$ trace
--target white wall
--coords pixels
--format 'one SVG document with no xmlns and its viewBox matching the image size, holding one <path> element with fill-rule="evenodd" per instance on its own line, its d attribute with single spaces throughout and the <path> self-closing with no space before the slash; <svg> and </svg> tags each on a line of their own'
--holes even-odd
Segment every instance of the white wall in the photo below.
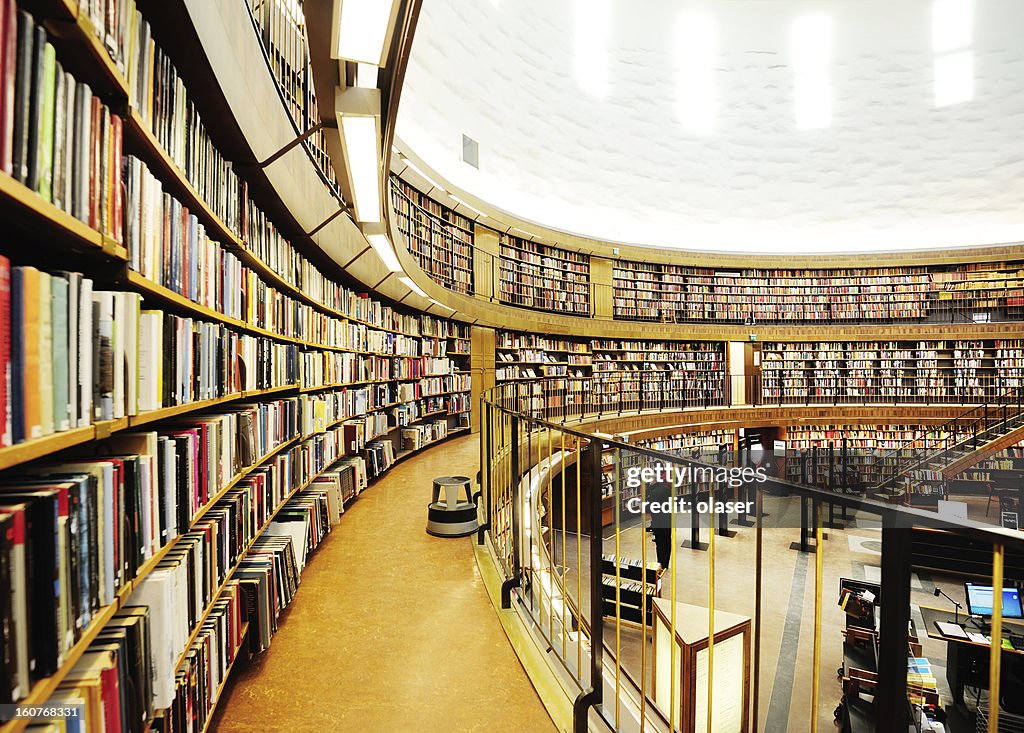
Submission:
<svg viewBox="0 0 1024 733">
<path fill-rule="evenodd" d="M 972 101 L 937 109 L 934 100 L 931 0 L 722 0 L 700 3 L 665 0 L 612 0 L 604 99 L 581 90 L 574 72 L 574 12 L 570 0 L 431 0 L 424 3 L 400 108 L 397 136 L 444 178 L 513 215 L 575 233 L 624 242 L 710 250 L 785 252 L 873 250 L 994 244 L 1024 240 L 1024 55 L 1024 1 L 974 0 L 973 40 L 975 97 Z M 677 16 L 683 8 L 704 9 L 715 22 L 718 51 L 712 72 L 717 98 L 713 133 L 689 134 L 680 123 L 673 47 Z M 833 19 L 834 39 L 828 75 L 832 91 L 832 124 L 825 129 L 798 131 L 795 126 L 790 41 L 792 20 L 807 13 L 825 13 Z M 480 171 L 460 162 L 462 133 L 480 141 Z"/>
</svg>

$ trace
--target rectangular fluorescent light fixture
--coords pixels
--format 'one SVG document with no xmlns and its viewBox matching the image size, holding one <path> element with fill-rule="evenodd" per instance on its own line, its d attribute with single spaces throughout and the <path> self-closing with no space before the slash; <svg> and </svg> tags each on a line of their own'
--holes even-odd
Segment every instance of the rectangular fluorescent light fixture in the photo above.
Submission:
<svg viewBox="0 0 1024 733">
<path fill-rule="evenodd" d="M 349 88 L 336 90 L 335 109 L 355 214 L 356 222 L 381 222 L 382 199 L 380 93 L 378 89 Z"/>
<path fill-rule="evenodd" d="M 378 79 L 379 69 L 376 65 L 364 63 L 358 63 L 356 71 L 356 86 L 363 88 L 377 88 L 378 84 Z"/>
<path fill-rule="evenodd" d="M 574 18 L 575 26 L 574 49 L 574 70 L 578 86 L 589 95 L 598 98 L 604 98 L 607 94 L 608 71 L 609 61 L 607 47 L 607 41 L 610 33 L 612 7 L 611 0 L 574 0 Z"/>
<path fill-rule="evenodd" d="M 446 309 L 450 311 L 456 310 L 432 298 L 428 299 L 434 304 L 442 308 Z"/>
<path fill-rule="evenodd" d="M 972 42 L 972 35 L 973 9 L 971 0 L 933 0 L 932 7 L 932 43 L 934 52 L 941 53 L 968 48 Z"/>
<path fill-rule="evenodd" d="M 398 279 L 415 293 L 425 298 L 430 299 L 426 292 L 421 289 L 409 276 L 403 276 Z"/>
<path fill-rule="evenodd" d="M 716 93 L 714 79 L 714 66 L 716 55 L 715 23 L 707 13 L 689 11 L 683 13 L 678 17 L 675 47 L 678 78 L 678 95 L 677 108 L 680 121 L 684 129 L 694 134 L 709 133 L 715 126 Z"/>
<path fill-rule="evenodd" d="M 438 189 L 442 192 L 447 193 L 446 189 L 435 181 L 411 161 L 403 156 L 403 160 L 406 164 L 411 169 L 422 178 L 431 186 Z M 428 193 L 431 191 L 427 191 L 423 193 Z"/>
<path fill-rule="evenodd" d="M 940 108 L 969 101 L 974 97 L 974 74 L 973 51 L 961 51 L 940 56 L 935 59 L 934 70 L 935 106 Z"/>
<path fill-rule="evenodd" d="M 487 216 L 484 212 L 480 211 L 457 196 L 453 194 L 449 194 L 452 199 L 458 203 L 464 206 L 472 211 L 482 218 L 486 218 Z"/>
<path fill-rule="evenodd" d="M 378 137 L 377 118 L 362 116 L 342 116 L 339 122 L 347 165 L 351 179 L 356 219 L 360 222 L 379 222 L 381 218 L 380 176 L 377 151 Z"/>
<path fill-rule="evenodd" d="M 390 241 L 385 234 L 368 234 L 367 239 L 374 250 L 390 272 L 397 273 L 403 271 L 402 267 L 398 260 Z"/>
<path fill-rule="evenodd" d="M 394 29 L 397 4 L 396 0 L 335 0 L 334 27 L 335 44 L 335 58 L 348 60 L 380 66 L 384 65 L 388 42 Z"/>
</svg>

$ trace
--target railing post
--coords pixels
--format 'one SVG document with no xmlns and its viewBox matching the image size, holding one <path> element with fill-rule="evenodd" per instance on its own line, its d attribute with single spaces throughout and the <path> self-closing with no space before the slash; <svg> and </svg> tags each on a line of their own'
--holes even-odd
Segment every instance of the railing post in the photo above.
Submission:
<svg viewBox="0 0 1024 733">
<path fill-rule="evenodd" d="M 492 411 L 486 399 L 481 398 L 481 415 L 483 419 L 484 429 L 481 436 L 480 497 L 484 504 L 484 523 L 478 528 L 477 543 L 480 547 L 484 544 L 485 534 L 490 529 L 491 519 L 491 498 L 493 494 L 490 471 L 493 464 L 493 456 L 491 452 L 492 444 Z M 484 490 L 486 484 L 486 494 Z"/>
<path fill-rule="evenodd" d="M 910 618 L 911 546 L 909 529 L 896 526 L 888 513 L 883 517 L 881 568 L 881 583 L 886 595 L 879 605 L 881 613 L 880 621 L 878 666 L 879 672 L 875 708 L 878 733 L 906 733 L 908 714 L 907 685 L 908 627 Z"/>
<path fill-rule="evenodd" d="M 590 677 L 590 687 L 579 694 L 573 703 L 573 733 L 587 733 L 589 709 L 593 706 L 601 704 L 603 697 L 603 609 L 601 566 L 602 562 L 601 479 L 601 445 L 599 439 L 592 439 L 586 451 L 585 469 L 589 477 L 590 493 L 590 625 L 591 632 L 590 645 L 591 660 Z"/>
<path fill-rule="evenodd" d="M 521 519 L 521 482 L 519 454 L 519 417 L 514 414 L 511 418 L 510 456 L 511 468 L 512 526 L 512 551 L 513 563 L 512 576 L 503 583 L 501 590 L 501 605 L 503 609 L 511 608 L 511 592 L 513 588 L 520 587 L 522 568 L 520 554 L 522 550 L 520 533 Z"/>
</svg>

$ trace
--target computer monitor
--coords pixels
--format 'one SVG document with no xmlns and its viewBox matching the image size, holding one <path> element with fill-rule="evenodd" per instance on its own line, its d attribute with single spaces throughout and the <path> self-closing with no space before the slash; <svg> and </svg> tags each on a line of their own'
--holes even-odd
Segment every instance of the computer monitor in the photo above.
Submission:
<svg viewBox="0 0 1024 733">
<path fill-rule="evenodd" d="M 993 587 L 978 585 L 970 583 L 965 583 L 965 587 L 968 611 L 972 615 L 986 617 L 991 617 L 993 609 Z M 1024 618 L 1024 613 L 1019 590 L 1015 588 L 1002 588 L 1002 618 L 1019 619 Z"/>
</svg>

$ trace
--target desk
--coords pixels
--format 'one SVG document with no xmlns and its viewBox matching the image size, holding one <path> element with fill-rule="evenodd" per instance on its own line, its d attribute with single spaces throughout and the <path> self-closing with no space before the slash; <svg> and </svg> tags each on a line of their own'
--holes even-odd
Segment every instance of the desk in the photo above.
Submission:
<svg viewBox="0 0 1024 733">
<path fill-rule="evenodd" d="M 921 613 L 929 638 L 947 642 L 947 661 L 946 678 L 956 703 L 964 704 L 963 692 L 966 685 L 988 690 L 989 676 L 990 644 L 977 643 L 970 640 L 944 636 L 937 628 L 936 622 L 954 623 L 954 615 L 952 611 L 921 606 Z M 1010 633 L 1024 635 L 1024 624 L 1003 619 L 1003 624 L 1006 635 Z M 1010 650 L 1003 649 L 1003 655 L 1018 660 L 1024 659 L 1024 649 Z M 966 627 L 967 631 L 981 631 L 969 622 Z M 966 618 L 961 613 L 961 627 Z"/>
</svg>

